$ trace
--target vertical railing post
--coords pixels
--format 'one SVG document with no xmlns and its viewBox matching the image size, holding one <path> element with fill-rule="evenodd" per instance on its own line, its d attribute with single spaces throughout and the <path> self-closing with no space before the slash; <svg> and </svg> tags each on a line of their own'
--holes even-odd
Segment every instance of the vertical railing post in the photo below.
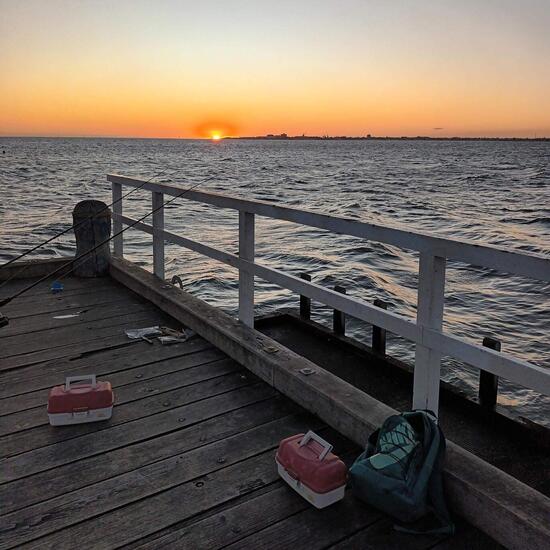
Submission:
<svg viewBox="0 0 550 550">
<path fill-rule="evenodd" d="M 123 257 L 123 234 L 119 234 L 123 229 L 122 221 L 117 217 L 122 215 L 122 185 L 118 183 L 112 183 L 112 196 L 113 226 L 113 255 L 119 257 Z"/>
<path fill-rule="evenodd" d="M 484 370 L 480 370 L 478 395 L 479 403 L 484 409 L 493 410 L 497 402 L 498 390 L 498 376 Z M 490 337 L 484 337 L 482 346 L 501 352 L 501 343 L 500 341 Z"/>
<path fill-rule="evenodd" d="M 442 326 L 444 305 L 445 274 L 446 259 L 426 252 L 421 252 L 419 263 L 417 322 L 418 326 L 437 330 L 441 330 Z M 438 415 L 441 354 L 423 345 L 417 344 L 416 348 L 412 405 L 414 409 L 429 410 Z"/>
<path fill-rule="evenodd" d="M 372 350 L 382 355 L 386 355 L 386 329 L 376 326 L 372 326 Z M 374 299 L 373 305 L 382 309 L 387 310 L 388 304 L 382 300 L 378 299 Z"/>
<path fill-rule="evenodd" d="M 339 311 L 335 309 L 333 311 L 333 332 L 338 335 L 345 335 L 345 316 L 344 312 Z M 334 291 L 342 294 L 346 294 L 346 289 L 341 286 L 337 285 L 334 287 Z"/>
<path fill-rule="evenodd" d="M 153 227 L 153 271 L 156 276 L 163 280 L 165 277 L 165 245 L 164 238 L 161 232 L 164 230 L 164 194 L 160 192 L 152 192 L 152 207 L 153 213 L 152 217 Z"/>
<path fill-rule="evenodd" d="M 311 314 L 311 300 L 308 296 L 300 295 L 300 318 L 304 320 L 310 320 Z M 300 278 L 306 281 L 311 282 L 311 276 L 306 273 L 301 273 Z"/>
<path fill-rule="evenodd" d="M 254 325 L 254 275 L 239 268 L 239 320 L 252 328 Z M 253 262 L 255 254 L 255 219 L 254 214 L 247 212 L 239 211 L 239 258 Z"/>
</svg>

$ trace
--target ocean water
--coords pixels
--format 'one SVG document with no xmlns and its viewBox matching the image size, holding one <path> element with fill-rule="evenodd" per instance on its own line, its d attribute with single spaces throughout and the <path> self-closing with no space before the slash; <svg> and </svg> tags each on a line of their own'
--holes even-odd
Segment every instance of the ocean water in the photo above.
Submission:
<svg viewBox="0 0 550 550">
<path fill-rule="evenodd" d="M 110 202 L 110 187 L 104 176 L 110 172 L 186 186 L 201 182 L 200 188 L 430 233 L 434 235 L 466 239 L 513 249 L 550 255 L 550 142 L 456 141 L 229 141 L 13 138 L 0 138 L 0 259 L 4 261 L 71 225 L 71 211 L 77 201 L 91 197 Z M 378 297 L 390 303 L 390 310 L 415 319 L 418 258 L 414 253 L 380 243 L 330 233 L 285 222 L 257 218 L 257 260 L 292 274 L 309 272 L 315 282 L 330 287 L 336 284 L 346 286 L 348 294 L 370 301 Z M 452 262 L 448 263 L 444 323 L 445 330 L 479 344 L 486 334 L 501 339 L 503 350 L 550 369 L 550 284 Z M 237 304 L 237 272 L 223 265 L 176 246 L 166 244 L 167 276 L 180 275 L 187 290 L 234 315 Z M 167 229 L 231 252 L 237 252 L 238 214 L 181 199 L 165 208 Z M 550 399 L 501 379 L 499 401 L 531 419 L 550 425 Z M 283 306 L 298 305 L 298 296 L 258 279 L 256 283 L 256 314 L 262 314 Z M 131 229 L 125 233 L 125 252 L 128 258 L 150 269 L 152 264 L 151 237 Z M 477 371 L 446 357 L 443 364 L 443 377 L 472 394 L 477 391 Z M 124 212 L 136 218 L 150 209 L 150 193 L 138 190 L 124 201 Z M 33 257 L 69 256 L 74 250 L 74 238 L 70 234 L 39 250 Z M 406 361 L 413 361 L 414 345 L 397 337 L 389 336 L 387 352 Z M 370 340 L 371 326 L 349 318 L 347 333 L 364 342 Z M 314 302 L 312 318 L 329 325 L 332 310 Z"/>
</svg>

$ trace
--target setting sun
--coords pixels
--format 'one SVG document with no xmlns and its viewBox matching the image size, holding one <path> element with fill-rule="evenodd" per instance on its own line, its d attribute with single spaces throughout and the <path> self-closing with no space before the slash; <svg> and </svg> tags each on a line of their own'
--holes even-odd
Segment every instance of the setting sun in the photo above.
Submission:
<svg viewBox="0 0 550 550">
<path fill-rule="evenodd" d="M 220 133 L 214 132 L 216 133 L 212 133 L 211 138 L 213 140 L 220 140 L 222 137 Z"/>
</svg>

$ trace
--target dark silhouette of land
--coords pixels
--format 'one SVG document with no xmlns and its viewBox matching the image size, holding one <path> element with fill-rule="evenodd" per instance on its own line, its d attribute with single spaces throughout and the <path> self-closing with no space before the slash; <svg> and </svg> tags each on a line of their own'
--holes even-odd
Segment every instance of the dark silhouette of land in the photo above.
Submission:
<svg viewBox="0 0 550 550">
<path fill-rule="evenodd" d="M 285 133 L 280 134 L 271 134 L 256 136 L 225 137 L 224 139 L 251 140 L 348 140 L 352 141 L 363 140 L 399 140 L 454 141 L 550 141 L 550 137 L 535 137 L 531 138 L 525 137 L 462 137 L 458 136 L 450 137 L 418 136 L 375 136 L 368 134 L 365 136 L 310 136 L 306 135 L 290 136 Z"/>
</svg>

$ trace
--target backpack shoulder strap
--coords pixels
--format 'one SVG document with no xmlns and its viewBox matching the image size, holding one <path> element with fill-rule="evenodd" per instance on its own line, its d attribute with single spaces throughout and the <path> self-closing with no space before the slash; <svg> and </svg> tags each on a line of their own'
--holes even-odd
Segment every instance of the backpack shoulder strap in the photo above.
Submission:
<svg viewBox="0 0 550 550">
<path fill-rule="evenodd" d="M 453 523 L 445 501 L 443 485 L 443 465 L 446 446 L 446 442 L 443 433 L 438 424 L 430 418 L 429 421 L 432 427 L 434 442 L 437 446 L 437 453 L 430 476 L 428 487 L 428 505 L 431 512 L 439 524 L 439 526 L 429 529 L 417 529 L 413 526 L 394 525 L 394 528 L 398 531 L 415 534 L 429 534 L 454 535 L 455 528 Z"/>
</svg>

